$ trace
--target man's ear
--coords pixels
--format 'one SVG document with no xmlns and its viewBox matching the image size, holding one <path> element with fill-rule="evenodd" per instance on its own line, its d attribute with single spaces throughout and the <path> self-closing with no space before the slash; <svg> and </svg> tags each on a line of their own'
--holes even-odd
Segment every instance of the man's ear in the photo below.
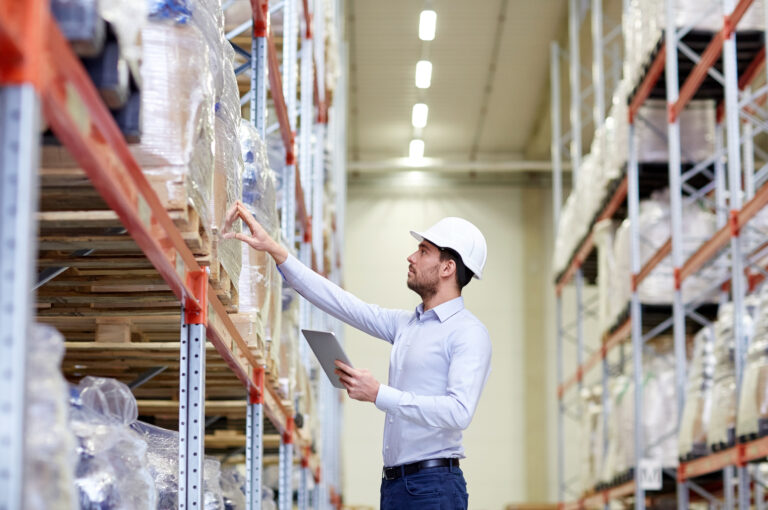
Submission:
<svg viewBox="0 0 768 510">
<path fill-rule="evenodd" d="M 454 260 L 448 259 L 441 264 L 441 276 L 445 277 L 449 277 L 456 273 L 456 264 Z"/>
</svg>

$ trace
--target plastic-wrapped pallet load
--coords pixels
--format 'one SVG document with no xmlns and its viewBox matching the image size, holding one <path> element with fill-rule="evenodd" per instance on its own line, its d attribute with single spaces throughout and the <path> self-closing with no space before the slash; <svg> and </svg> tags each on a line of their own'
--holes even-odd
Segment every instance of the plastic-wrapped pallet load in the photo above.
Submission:
<svg viewBox="0 0 768 510">
<path fill-rule="evenodd" d="M 224 510 L 246 510 L 245 490 L 246 480 L 234 466 L 226 466 L 221 468 L 221 484 Z"/>
<path fill-rule="evenodd" d="M 130 426 L 146 445 L 147 455 L 147 465 L 157 491 L 157 510 L 175 510 L 179 508 L 178 497 L 179 466 L 178 461 L 179 433 L 135 420 Z M 204 507 L 200 510 L 222 510 L 224 506 L 221 483 L 220 462 L 214 458 L 205 457 L 203 466 L 204 476 Z"/>
<path fill-rule="evenodd" d="M 768 286 L 764 286 L 760 294 L 759 304 L 754 335 L 750 344 L 745 365 L 738 410 L 737 435 L 739 439 L 750 440 L 768 435 Z"/>
<path fill-rule="evenodd" d="M 646 264 L 670 236 L 669 201 L 668 190 L 654 192 L 649 199 L 641 201 L 638 216 L 640 244 L 640 266 Z M 626 307 L 631 296 L 630 277 L 631 273 L 630 256 L 630 222 L 627 218 L 616 232 L 614 250 L 614 265 L 615 273 L 609 278 L 613 289 L 609 289 L 611 308 L 609 315 L 613 324 Z M 685 226 L 683 245 L 684 258 L 692 255 L 702 243 L 713 235 L 716 229 L 715 216 L 697 203 L 689 203 L 683 207 L 683 222 Z M 639 284 L 638 291 L 640 302 L 650 304 L 668 304 L 672 302 L 674 287 L 674 273 L 669 255 Z M 708 296 L 707 291 L 711 292 L 709 279 L 699 275 L 694 275 L 683 282 L 683 297 L 688 302 L 694 297 L 705 299 L 709 297 L 714 299 L 714 295 Z"/>
<path fill-rule="evenodd" d="M 626 475 L 628 471 L 634 464 L 634 442 L 626 438 L 634 438 L 634 384 L 631 375 L 619 375 L 611 381 L 611 405 L 608 423 L 608 448 L 601 472 L 601 482 L 606 483 L 614 482 L 620 477 Z"/>
<path fill-rule="evenodd" d="M 643 392 L 643 433 L 645 449 L 642 457 L 659 462 L 664 467 L 676 467 L 678 463 L 677 450 L 677 437 L 675 433 L 678 421 L 678 415 L 675 385 L 675 372 L 674 341 L 672 336 L 662 336 L 654 339 L 647 345 L 643 358 L 644 373 Z"/>
<path fill-rule="evenodd" d="M 75 486 L 78 492 L 80 508 L 107 510 L 130 510 L 156 507 L 156 497 L 154 481 L 147 467 L 147 444 L 128 426 L 137 419 L 136 402 L 127 386 L 113 379 L 85 377 L 75 389 L 70 409 L 70 427 L 77 439 L 79 460 L 76 471 Z"/>
<path fill-rule="evenodd" d="M 736 413 L 737 409 L 735 371 L 735 341 L 733 329 L 734 320 L 732 303 L 726 303 L 720 307 L 715 328 L 715 356 L 716 360 L 712 401 L 712 411 L 707 438 L 709 446 L 714 452 L 731 446 L 735 443 Z M 745 313 L 743 319 L 743 333 L 747 339 L 752 338 L 753 328 L 752 318 L 749 313 Z"/>
<path fill-rule="evenodd" d="M 130 147 L 134 156 L 167 208 L 185 210 L 191 204 L 199 217 L 203 229 L 210 235 L 211 218 L 208 212 L 208 204 L 212 193 L 214 161 L 214 83 L 211 71 L 211 52 L 204 32 L 206 11 L 198 8 L 198 2 L 178 2 L 154 0 L 150 5 L 150 20 L 141 28 L 142 56 L 141 73 L 143 84 L 141 96 L 141 121 L 142 143 Z"/>
<path fill-rule="evenodd" d="M 284 399 L 292 400 L 296 389 L 298 356 L 299 299 L 298 293 L 288 288 L 284 288 L 282 293 L 281 338 L 279 349 L 278 375 L 281 395 Z"/>
<path fill-rule="evenodd" d="M 602 387 L 598 385 L 591 388 L 584 388 L 581 395 L 583 408 L 581 428 L 582 438 L 580 448 L 582 459 L 581 483 L 583 491 L 592 490 L 599 480 L 603 457 L 603 412 L 601 400 Z"/>
<path fill-rule="evenodd" d="M 607 331 L 612 324 L 613 317 L 611 312 L 612 306 L 611 301 L 612 297 L 610 291 L 612 285 L 611 278 L 616 272 L 615 268 L 614 245 L 614 239 L 616 228 L 616 223 L 609 219 L 597 223 L 593 229 L 593 237 L 597 251 L 598 263 L 597 279 L 598 293 L 598 331 Z"/>
<path fill-rule="evenodd" d="M 589 153 L 584 157 L 573 189 L 562 210 L 556 238 L 556 246 L 553 267 L 556 274 L 562 272 L 582 239 L 588 234 L 587 230 L 605 202 L 626 167 L 628 152 L 628 127 L 626 102 L 630 88 L 624 79 L 617 87 L 611 108 L 604 124 L 596 130 Z M 687 107 L 680 115 L 682 158 L 683 162 L 693 162 L 707 159 L 714 151 L 715 125 L 715 109 L 712 101 L 699 101 Z M 638 113 L 635 125 L 639 163 L 668 161 L 666 109 L 662 101 L 647 101 Z"/>
<path fill-rule="evenodd" d="M 712 327 L 704 327 L 695 335 L 692 360 L 689 366 L 685 404 L 682 416 L 678 440 L 678 453 L 681 460 L 690 460 L 707 454 L 708 450 L 707 432 L 711 413 L 713 380 L 715 364 L 714 347 L 714 332 Z"/>
<path fill-rule="evenodd" d="M 77 456 L 75 452 L 75 438 L 68 426 L 68 385 L 61 373 L 60 368 L 64 353 L 64 339 L 58 331 L 48 325 L 34 324 L 27 342 L 26 422 L 24 470 L 24 490 L 25 510 L 72 510 L 76 508 L 74 477 Z"/>
<path fill-rule="evenodd" d="M 713 101 L 696 101 L 688 104 L 679 117 L 681 142 L 681 161 L 691 163 L 707 160 L 714 153 L 715 141 L 716 109 Z M 667 162 L 669 158 L 667 129 L 668 123 L 668 112 L 665 100 L 647 100 L 639 110 L 635 122 L 636 130 L 638 161 L 643 162 Z"/>
<path fill-rule="evenodd" d="M 234 50 L 226 44 L 222 61 L 222 91 L 215 105 L 215 162 L 212 193 L 209 207 L 213 223 L 212 263 L 211 272 L 213 279 L 220 282 L 224 279 L 219 273 L 219 263 L 229 281 L 238 283 L 242 264 L 242 255 L 243 243 L 234 239 L 223 239 L 219 234 L 225 220 L 227 212 L 234 203 L 242 197 L 242 188 L 244 167 L 239 132 L 241 117 L 238 89 L 233 66 Z M 232 227 L 239 232 L 239 222 Z"/>
<path fill-rule="evenodd" d="M 269 321 L 270 335 L 274 325 L 269 320 L 273 293 L 277 292 L 273 285 L 281 286 L 280 275 L 272 258 L 267 253 L 251 249 L 247 244 L 241 243 L 243 267 L 240 274 L 238 287 L 239 295 L 239 313 L 236 317 L 235 323 L 243 336 L 249 344 L 255 346 L 259 345 L 257 336 L 266 337 L 264 328 Z M 244 165 L 242 184 L 242 200 L 245 206 L 258 222 L 274 237 L 279 237 L 279 225 L 276 204 L 275 175 L 269 165 L 265 146 L 254 127 L 247 120 L 240 120 L 239 133 L 241 155 Z"/>
</svg>

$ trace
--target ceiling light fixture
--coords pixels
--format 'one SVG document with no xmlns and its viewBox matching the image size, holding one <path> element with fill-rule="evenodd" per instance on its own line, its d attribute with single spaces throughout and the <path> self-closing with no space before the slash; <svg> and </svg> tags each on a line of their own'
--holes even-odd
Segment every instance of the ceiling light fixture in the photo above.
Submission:
<svg viewBox="0 0 768 510">
<path fill-rule="evenodd" d="M 412 123 L 413 127 L 418 128 L 422 128 L 426 127 L 427 123 L 428 115 L 428 106 L 423 103 L 417 103 L 413 105 L 412 114 Z"/>
<path fill-rule="evenodd" d="M 417 62 L 416 68 L 415 79 L 415 84 L 417 88 L 425 89 L 430 87 L 431 83 L 432 65 L 431 61 L 422 60 Z"/>
<path fill-rule="evenodd" d="M 424 141 L 420 139 L 414 139 L 410 141 L 409 148 L 409 158 L 412 160 L 419 160 L 423 159 L 425 146 Z"/>
<path fill-rule="evenodd" d="M 419 36 L 422 41 L 431 41 L 435 38 L 436 24 L 436 12 L 433 10 L 425 10 L 421 12 L 419 22 Z"/>
</svg>

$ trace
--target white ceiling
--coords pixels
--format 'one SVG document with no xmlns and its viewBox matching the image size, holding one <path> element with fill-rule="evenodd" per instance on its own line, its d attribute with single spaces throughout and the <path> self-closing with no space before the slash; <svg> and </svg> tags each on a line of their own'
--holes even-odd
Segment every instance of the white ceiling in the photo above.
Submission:
<svg viewBox="0 0 768 510">
<path fill-rule="evenodd" d="M 437 30 L 435 40 L 423 43 L 418 37 L 418 15 L 427 4 L 418 0 L 347 0 L 347 33 L 349 41 L 349 137 L 350 161 L 381 161 L 407 156 L 408 144 L 414 133 L 410 120 L 412 105 L 421 99 L 429 105 L 429 122 L 423 133 L 425 156 L 455 163 L 466 161 L 505 161 L 522 159 L 541 125 L 540 118 L 549 115 L 549 42 L 561 38 L 566 28 L 567 0 L 435 0 L 429 3 L 437 13 Z M 425 50 L 433 64 L 432 86 L 423 92 L 414 86 L 414 70 Z"/>
</svg>

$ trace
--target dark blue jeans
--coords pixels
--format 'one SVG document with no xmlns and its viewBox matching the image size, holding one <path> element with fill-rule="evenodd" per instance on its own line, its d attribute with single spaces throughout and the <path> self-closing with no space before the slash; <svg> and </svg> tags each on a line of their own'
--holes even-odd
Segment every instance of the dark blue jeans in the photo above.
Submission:
<svg viewBox="0 0 768 510">
<path fill-rule="evenodd" d="M 416 473 L 393 480 L 382 480 L 380 506 L 380 510 L 466 510 L 468 506 L 468 496 L 465 479 L 460 467 L 446 467 L 426 468 Z"/>
</svg>

